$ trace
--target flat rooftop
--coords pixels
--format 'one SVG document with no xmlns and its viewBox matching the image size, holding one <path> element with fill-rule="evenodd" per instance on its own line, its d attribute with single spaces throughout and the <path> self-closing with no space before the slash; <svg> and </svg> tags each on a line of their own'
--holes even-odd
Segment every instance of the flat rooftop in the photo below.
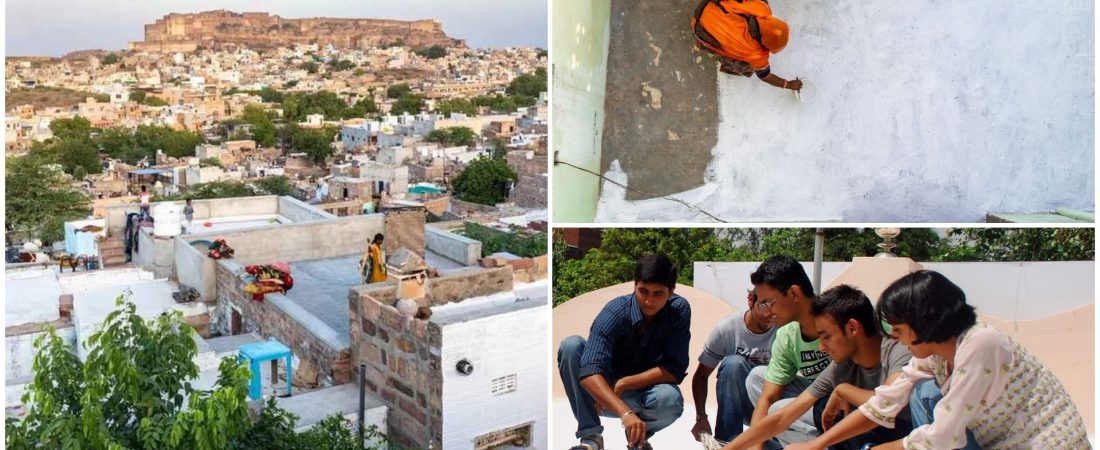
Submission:
<svg viewBox="0 0 1100 450">
<path fill-rule="evenodd" d="M 344 342 L 348 341 L 349 316 L 348 309 L 348 295 L 349 289 L 362 283 L 358 273 L 359 255 L 343 257 L 290 262 L 291 275 L 294 280 L 294 287 L 284 294 L 287 298 L 336 331 Z"/>
<path fill-rule="evenodd" d="M 440 325 L 445 325 L 464 322 L 523 309 L 539 307 L 547 305 L 549 298 L 547 292 L 548 280 L 544 279 L 533 283 L 521 284 L 515 284 L 512 291 L 467 299 L 463 301 L 433 307 L 430 321 Z"/>
</svg>

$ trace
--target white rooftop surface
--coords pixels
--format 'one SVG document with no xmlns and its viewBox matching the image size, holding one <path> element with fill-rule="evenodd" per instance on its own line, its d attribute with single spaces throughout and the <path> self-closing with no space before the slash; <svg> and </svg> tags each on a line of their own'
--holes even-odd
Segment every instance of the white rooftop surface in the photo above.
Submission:
<svg viewBox="0 0 1100 450">
<path fill-rule="evenodd" d="M 221 217 L 206 219 L 196 219 L 192 225 L 191 234 L 222 232 L 255 228 L 272 225 L 293 223 L 293 221 L 283 216 L 276 214 L 270 214 L 266 215 L 248 215 Z"/>
<path fill-rule="evenodd" d="M 73 321 L 77 329 L 78 354 L 82 356 L 86 354 L 82 343 L 91 335 L 110 313 L 116 310 L 116 298 L 128 289 L 131 293 L 128 300 L 135 304 L 137 314 L 147 320 L 154 319 L 162 313 L 172 310 L 182 311 L 184 316 L 198 315 L 207 312 L 207 306 L 203 302 L 177 303 L 172 299 L 171 294 L 178 289 L 176 284 L 165 279 L 141 281 L 124 284 L 97 288 L 74 293 Z"/>
<path fill-rule="evenodd" d="M 433 307 L 430 321 L 442 325 L 470 320 L 527 308 L 544 306 L 548 304 L 549 295 L 548 290 L 548 280 L 544 279 L 533 283 L 515 284 L 512 291 L 471 298 L 458 302 Z"/>
<path fill-rule="evenodd" d="M 63 292 L 62 286 L 58 280 L 56 272 L 49 267 L 42 267 L 16 270 L 10 270 L 5 273 L 5 327 L 9 327 L 36 322 L 49 322 L 59 319 L 59 297 Z"/>
<path fill-rule="evenodd" d="M 922 0 L 889 3 L 812 0 L 801 2 L 772 2 L 773 14 L 791 25 L 791 39 L 785 50 L 770 57 L 772 72 L 789 79 L 800 77 L 817 85 L 814 100 L 801 104 L 791 93 L 751 78 L 718 74 L 718 126 L 716 143 L 702 186 L 675 195 L 727 221 L 779 221 L 842 220 L 853 222 L 978 222 L 990 211 L 1043 211 L 1063 207 L 1090 210 L 1094 209 L 1094 1 L 1068 0 L 1056 3 L 1058 14 L 1050 14 L 1050 2 L 1012 3 L 1010 7 L 989 7 L 984 3 Z M 701 213 L 665 199 L 626 201 L 624 190 L 604 182 L 595 220 L 602 222 L 714 221 Z M 614 165 L 605 176 L 629 184 L 628 176 Z"/>
</svg>

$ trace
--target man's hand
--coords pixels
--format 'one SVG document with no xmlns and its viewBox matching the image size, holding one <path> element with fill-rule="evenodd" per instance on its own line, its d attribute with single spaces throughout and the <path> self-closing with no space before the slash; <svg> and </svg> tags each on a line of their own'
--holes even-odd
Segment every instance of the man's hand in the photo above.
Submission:
<svg viewBox="0 0 1100 450">
<path fill-rule="evenodd" d="M 834 425 L 839 414 L 842 413 L 846 416 L 852 411 L 852 405 L 839 395 L 839 389 L 834 389 L 822 413 L 821 419 L 823 429 L 827 431 Z"/>
<path fill-rule="evenodd" d="M 700 434 L 704 433 L 713 435 L 712 428 L 706 415 L 697 417 L 697 421 L 691 431 L 696 441 L 701 441 Z"/>
<path fill-rule="evenodd" d="M 644 444 L 646 439 L 646 424 L 638 417 L 636 413 L 627 413 L 621 418 L 628 442 L 628 447 L 632 448 Z"/>
<path fill-rule="evenodd" d="M 801 88 L 803 84 L 799 79 L 794 79 L 796 80 L 791 80 L 787 82 L 787 88 L 795 91 L 799 91 Z"/>
</svg>

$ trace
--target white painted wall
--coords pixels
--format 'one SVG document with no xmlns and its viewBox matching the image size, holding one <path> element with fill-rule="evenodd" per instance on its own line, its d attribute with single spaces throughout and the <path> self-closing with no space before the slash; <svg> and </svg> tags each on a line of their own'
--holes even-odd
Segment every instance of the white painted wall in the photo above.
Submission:
<svg viewBox="0 0 1100 450">
<path fill-rule="evenodd" d="M 8 270 L 5 274 L 5 327 L 9 327 L 36 322 L 48 322 L 59 319 L 59 296 L 63 293 L 61 285 L 51 267 L 35 267 L 16 270 Z"/>
<path fill-rule="evenodd" d="M 719 74 L 720 118 L 717 144 L 702 187 L 681 194 L 682 198 L 729 221 L 839 219 L 855 222 L 974 222 L 995 211 L 1049 211 L 1059 206 L 1090 210 L 1094 209 L 1094 2 L 1087 0 L 1066 0 L 1055 5 L 1039 2 L 997 5 L 920 0 L 897 3 L 813 1 L 773 3 L 773 14 L 791 25 L 791 40 L 784 51 L 771 57 L 771 70 L 781 77 L 811 79 L 819 91 L 812 103 L 800 103 L 789 93 L 753 79 Z M 627 222 L 714 220 L 667 200 L 625 202 L 623 190 L 604 183 L 597 220 Z"/>
<path fill-rule="evenodd" d="M 920 263 L 925 269 L 939 272 L 963 289 L 969 302 L 982 313 L 1004 320 L 1037 320 L 1070 311 L 1094 303 L 1095 263 L 1090 261 L 1081 262 L 957 263 Z M 742 311 L 745 307 L 745 290 L 751 287 L 749 276 L 759 264 L 754 262 L 696 262 L 694 266 L 694 286 L 718 297 Z M 825 286 L 851 263 L 832 262 L 823 264 L 822 279 Z M 812 277 L 812 263 L 802 263 L 807 272 Z"/>
<path fill-rule="evenodd" d="M 532 449 L 548 449 L 547 431 L 549 427 L 547 409 L 548 363 L 546 344 L 549 338 L 547 312 L 542 306 L 442 326 L 443 420 L 443 449 L 472 450 L 474 438 L 483 434 L 533 421 Z M 516 373 L 516 392 L 497 396 L 490 394 L 491 380 Z M 464 377 L 455 369 L 457 361 L 467 358 L 474 366 L 473 373 Z"/>
<path fill-rule="evenodd" d="M 34 343 L 35 339 L 45 335 L 45 332 L 6 336 L 5 341 L 6 352 L 5 359 L 5 378 L 9 384 L 20 379 L 27 379 L 33 376 L 33 361 L 36 354 Z M 55 330 L 58 336 L 70 346 L 75 346 L 76 340 L 76 327 L 68 327 Z M 15 399 L 8 399 L 7 403 L 19 400 Z"/>
</svg>

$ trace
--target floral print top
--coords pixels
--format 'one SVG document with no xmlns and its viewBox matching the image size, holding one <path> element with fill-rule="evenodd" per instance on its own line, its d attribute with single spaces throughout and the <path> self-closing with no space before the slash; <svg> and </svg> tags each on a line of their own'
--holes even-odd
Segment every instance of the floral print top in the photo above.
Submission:
<svg viewBox="0 0 1100 450">
<path fill-rule="evenodd" d="M 925 358 L 913 358 L 893 384 L 878 387 L 873 397 L 858 409 L 865 416 L 882 426 L 893 428 L 895 418 L 908 404 L 911 392 L 917 382 L 934 377 L 944 396 L 935 407 L 933 423 L 916 428 L 903 440 L 904 448 L 938 450 L 963 448 L 966 444 L 966 430 L 972 431 L 978 444 L 984 449 L 1085 449 L 1090 448 L 1084 423 L 1071 399 L 1057 378 L 1037 359 L 1010 337 L 987 325 L 980 322 L 958 336 L 953 373 L 948 374 L 947 361 L 936 355 Z"/>
</svg>

